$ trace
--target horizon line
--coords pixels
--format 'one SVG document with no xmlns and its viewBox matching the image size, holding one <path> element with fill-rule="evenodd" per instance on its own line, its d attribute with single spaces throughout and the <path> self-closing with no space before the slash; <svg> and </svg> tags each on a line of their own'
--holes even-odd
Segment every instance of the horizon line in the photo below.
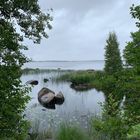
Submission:
<svg viewBox="0 0 140 140">
<path fill-rule="evenodd" d="M 91 61 L 105 61 L 103 60 L 32 60 L 28 62 L 81 62 L 84 61 L 82 62 Z"/>
</svg>

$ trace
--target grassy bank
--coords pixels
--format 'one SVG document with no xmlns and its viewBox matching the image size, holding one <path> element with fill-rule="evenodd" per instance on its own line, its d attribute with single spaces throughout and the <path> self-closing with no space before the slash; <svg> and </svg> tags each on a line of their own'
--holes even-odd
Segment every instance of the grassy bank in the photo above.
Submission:
<svg viewBox="0 0 140 140">
<path fill-rule="evenodd" d="M 62 75 L 55 80 L 60 81 L 67 81 L 72 83 L 72 87 L 78 89 L 76 90 L 80 89 L 78 90 L 85 89 L 96 88 L 98 90 L 103 90 L 105 86 L 106 86 L 113 81 L 114 81 L 114 77 L 110 75 L 111 76 L 107 76 L 103 71 L 75 71 L 77 72 L 73 72 Z"/>
<path fill-rule="evenodd" d="M 121 118 L 111 118 L 107 121 L 103 120 L 103 118 L 93 116 L 90 122 L 89 127 L 86 131 L 78 126 L 79 125 L 70 124 L 66 122 L 61 123 L 57 130 L 54 130 L 50 128 L 49 129 L 42 132 L 39 131 L 39 128 L 38 130 L 36 125 L 35 129 L 34 127 L 32 133 L 30 133 L 26 139 L 27 140 L 140 140 L 140 125 L 138 125 L 134 126 L 132 130 L 129 132 L 124 132 L 124 128 L 125 130 L 128 129 L 124 127 L 126 127 L 122 122 L 123 121 L 119 119 Z M 120 123 L 121 121 L 121 125 L 117 124 Z M 123 135 L 120 135 L 121 134 Z"/>
<path fill-rule="evenodd" d="M 131 87 L 132 88 L 136 86 L 136 88 L 139 88 L 140 77 L 139 75 L 135 75 L 134 76 L 133 71 L 129 70 L 126 69 L 118 73 L 116 73 L 113 75 L 109 75 L 107 74 L 103 71 L 80 71 L 68 72 L 65 74 L 60 75 L 56 80 L 58 82 L 66 81 L 71 83 L 74 87 L 79 87 L 79 91 L 82 86 L 88 89 L 89 88 L 95 88 L 98 90 L 105 91 L 107 90 L 111 92 L 113 89 L 113 93 L 114 92 L 116 88 L 116 93 L 117 91 L 119 95 L 120 92 L 123 92 L 123 94 L 128 91 L 126 90 Z"/>
</svg>

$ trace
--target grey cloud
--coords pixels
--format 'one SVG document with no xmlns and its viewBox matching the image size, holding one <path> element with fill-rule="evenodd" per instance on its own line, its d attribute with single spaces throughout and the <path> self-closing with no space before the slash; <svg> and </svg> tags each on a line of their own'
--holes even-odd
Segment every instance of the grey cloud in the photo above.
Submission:
<svg viewBox="0 0 140 140">
<path fill-rule="evenodd" d="M 111 7 L 117 2 L 113 0 L 45 0 L 47 1 L 40 0 L 39 2 L 42 8 L 43 9 L 50 8 L 50 7 L 54 9 L 55 10 L 62 9 L 62 8 L 75 12 L 83 12 L 87 11 L 91 9 L 99 9 L 101 10 L 108 7 Z"/>
<path fill-rule="evenodd" d="M 54 18 L 52 31 L 49 32 L 49 39 L 43 39 L 41 45 L 35 45 L 30 42 L 24 42 L 31 45 L 28 46 L 32 46 L 28 52 L 26 52 L 27 55 L 35 60 L 87 60 L 104 59 L 104 48 L 106 39 L 110 31 L 114 31 L 117 33 L 121 51 L 121 53 L 124 48 L 126 42 L 130 40 L 130 32 L 135 31 L 136 29 L 134 21 L 129 13 L 129 7 L 134 3 L 138 4 L 138 0 L 98 0 L 44 0 L 40 0 L 39 2 L 43 11 L 47 11 L 48 8 L 53 8 L 54 10 L 53 14 Z"/>
</svg>

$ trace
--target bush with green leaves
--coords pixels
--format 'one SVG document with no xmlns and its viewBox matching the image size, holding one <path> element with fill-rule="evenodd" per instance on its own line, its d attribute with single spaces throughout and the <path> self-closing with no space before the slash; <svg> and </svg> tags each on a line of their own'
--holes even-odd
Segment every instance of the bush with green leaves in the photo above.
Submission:
<svg viewBox="0 0 140 140">
<path fill-rule="evenodd" d="M 123 140 L 127 139 L 127 134 L 130 128 L 126 122 L 125 117 L 122 110 L 118 106 L 118 102 L 114 99 L 112 95 L 109 95 L 107 100 L 103 106 L 102 104 L 103 109 L 103 113 L 101 118 L 93 118 L 91 122 L 91 132 L 93 136 L 96 136 L 96 139 L 100 139 L 101 138 L 105 140 Z"/>
<path fill-rule="evenodd" d="M 124 56 L 126 64 L 127 67 L 132 68 L 134 69 L 136 74 L 140 74 L 140 31 L 136 31 L 138 32 L 132 33 L 131 34 L 132 41 L 128 42 L 126 47 L 125 48 L 124 52 Z"/>
<path fill-rule="evenodd" d="M 131 131 L 128 135 L 128 138 L 133 138 L 131 139 L 137 138 L 138 139 L 139 138 L 140 140 L 140 124 L 135 125 L 133 126 Z"/>
<path fill-rule="evenodd" d="M 131 33 L 131 35 L 132 41 L 129 41 L 127 44 L 127 45 L 124 50 L 124 56 L 126 63 L 127 67 L 128 65 L 129 67 L 134 69 L 137 74 L 140 74 L 140 60 L 139 62 L 140 58 L 140 5 L 136 6 L 133 4 L 131 8 L 130 7 L 131 12 L 130 12 L 133 18 L 137 20 L 136 25 L 138 27 L 138 31 L 137 31 L 133 33 Z"/>
<path fill-rule="evenodd" d="M 40 43 L 41 37 L 48 37 L 48 36 L 45 30 L 47 28 L 51 29 L 50 21 L 52 20 L 51 14 L 46 14 L 42 12 L 38 4 L 38 0 L 21 0 L 23 1 L 15 0 L 10 1 L 8 0 L 0 0 L 0 82 L 1 80 L 0 89 L 0 139 L 5 139 L 16 140 L 20 140 L 24 139 L 24 138 L 27 133 L 28 123 L 25 121 L 23 113 L 26 105 L 30 98 L 28 97 L 29 88 L 22 85 L 20 78 L 22 73 L 21 68 L 24 63 L 29 60 L 23 55 L 22 50 L 27 50 L 27 47 L 22 44 L 25 38 L 31 39 L 36 43 Z M 17 32 L 17 26 L 20 31 L 21 32 Z"/>
</svg>

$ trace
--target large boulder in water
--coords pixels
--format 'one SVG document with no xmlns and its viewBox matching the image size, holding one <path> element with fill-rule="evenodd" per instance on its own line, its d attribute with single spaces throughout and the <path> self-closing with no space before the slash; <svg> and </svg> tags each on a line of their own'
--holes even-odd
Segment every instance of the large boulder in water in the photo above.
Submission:
<svg viewBox="0 0 140 140">
<path fill-rule="evenodd" d="M 38 96 L 38 100 L 42 106 L 43 106 L 49 109 L 55 109 L 55 104 L 60 105 L 64 103 L 64 97 L 62 93 L 60 91 L 55 97 L 55 93 L 51 90 L 47 88 L 43 88 L 39 91 Z"/>
<path fill-rule="evenodd" d="M 51 105 L 54 101 L 55 93 L 49 89 L 47 88 L 43 88 L 39 91 L 38 96 L 38 101 L 44 106 L 46 106 L 50 104 Z"/>
</svg>

